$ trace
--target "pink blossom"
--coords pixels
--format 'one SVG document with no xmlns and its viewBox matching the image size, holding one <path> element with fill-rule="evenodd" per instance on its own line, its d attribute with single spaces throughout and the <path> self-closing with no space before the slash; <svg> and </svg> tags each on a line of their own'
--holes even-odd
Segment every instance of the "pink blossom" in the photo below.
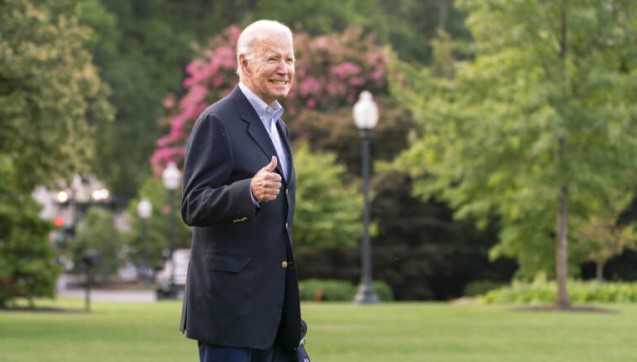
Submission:
<svg viewBox="0 0 637 362">
<path fill-rule="evenodd" d="M 218 72 L 220 65 L 219 59 L 212 57 L 209 63 L 203 64 L 197 67 L 192 69 L 191 75 L 182 82 L 185 87 L 190 87 L 208 78 L 212 75 Z"/>
<path fill-rule="evenodd" d="M 156 149 L 151 157 L 150 162 L 154 169 L 156 174 L 160 174 L 163 169 L 170 161 L 174 161 L 178 162 L 182 159 L 185 153 L 185 148 L 182 146 L 178 146 L 174 147 L 164 147 Z"/>
<path fill-rule="evenodd" d="M 237 43 L 241 30 L 238 26 L 234 25 L 231 25 L 226 29 L 225 34 L 227 37 L 230 43 L 234 45 Z"/>
<path fill-rule="evenodd" d="M 176 97 L 174 93 L 169 93 L 163 100 L 162 104 L 165 109 L 172 109 L 176 104 Z"/>
<path fill-rule="evenodd" d="M 218 60 L 221 67 L 225 69 L 236 69 L 236 58 L 234 50 L 227 46 L 225 47 L 220 47 L 215 50 L 214 57 Z"/>
<path fill-rule="evenodd" d="M 346 86 L 343 84 L 339 82 L 331 82 L 327 84 L 326 88 L 329 95 L 334 97 L 338 97 L 343 95 L 346 91 Z"/>
<path fill-rule="evenodd" d="M 329 40 L 327 36 L 318 36 L 311 44 L 311 46 L 315 48 L 320 50 L 323 49 L 328 49 L 329 47 Z"/>
<path fill-rule="evenodd" d="M 340 78 L 346 78 L 355 75 L 359 74 L 361 70 L 361 67 L 351 62 L 344 62 L 331 68 L 330 73 Z"/>
<path fill-rule="evenodd" d="M 201 60 L 197 59 L 195 59 L 186 66 L 186 72 L 190 75 L 192 75 L 198 72 L 203 66 L 203 64 Z"/>
<path fill-rule="evenodd" d="M 220 74 L 217 74 L 212 78 L 211 83 L 213 88 L 216 88 L 220 86 L 224 83 L 225 79 L 223 74 L 219 73 Z"/>
<path fill-rule="evenodd" d="M 383 70 L 382 69 L 378 69 L 373 72 L 372 73 L 370 77 L 375 81 L 378 81 L 384 78 L 385 74 Z"/>
<path fill-rule="evenodd" d="M 301 96 L 307 96 L 311 94 L 315 94 L 319 93 L 321 89 L 321 85 L 319 81 L 317 79 L 310 76 L 302 81 L 299 85 L 299 92 Z"/>
<path fill-rule="evenodd" d="M 360 90 L 369 86 L 373 88 L 382 87 L 386 82 L 387 73 L 385 53 L 379 47 L 359 41 L 356 37 L 340 34 L 312 37 L 307 34 L 300 33 L 294 38 L 298 59 L 296 73 L 297 84 L 293 86 L 290 95 L 285 101 L 286 113 L 291 120 L 298 116 L 303 108 L 312 109 L 324 112 L 330 112 L 344 106 L 349 107 L 355 101 Z M 235 52 L 236 42 L 242 29 L 232 25 L 208 42 L 208 49 L 203 50 L 198 57 L 186 66 L 186 75 L 182 83 L 185 93 L 179 96 L 169 95 L 162 100 L 165 111 L 163 126 L 168 125 L 164 133 L 156 142 L 156 148 L 151 158 L 151 162 L 155 171 L 161 170 L 169 160 L 179 161 L 183 154 L 186 138 L 197 117 L 208 105 L 210 100 L 218 100 L 233 89 L 237 81 Z"/>
<path fill-rule="evenodd" d="M 193 85 L 190 89 L 188 93 L 183 97 L 180 103 L 180 108 L 182 109 L 190 107 L 202 101 L 208 91 L 207 88 L 201 85 Z"/>
<path fill-rule="evenodd" d="M 349 84 L 350 85 L 354 87 L 360 87 L 365 84 L 365 80 L 363 77 L 358 76 L 350 78 L 348 82 Z"/>
</svg>

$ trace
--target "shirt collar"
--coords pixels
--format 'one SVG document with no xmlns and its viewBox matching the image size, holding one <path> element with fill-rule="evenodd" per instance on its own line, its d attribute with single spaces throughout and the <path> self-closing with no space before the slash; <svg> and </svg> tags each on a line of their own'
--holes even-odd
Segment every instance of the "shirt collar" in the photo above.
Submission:
<svg viewBox="0 0 637 362">
<path fill-rule="evenodd" d="M 242 92 L 245 96 L 254 109 L 261 120 L 268 123 L 268 127 L 271 120 L 278 120 L 283 116 L 284 109 L 279 102 L 275 100 L 271 105 L 267 105 L 264 101 L 253 92 L 246 85 L 239 81 L 239 87 Z"/>
</svg>

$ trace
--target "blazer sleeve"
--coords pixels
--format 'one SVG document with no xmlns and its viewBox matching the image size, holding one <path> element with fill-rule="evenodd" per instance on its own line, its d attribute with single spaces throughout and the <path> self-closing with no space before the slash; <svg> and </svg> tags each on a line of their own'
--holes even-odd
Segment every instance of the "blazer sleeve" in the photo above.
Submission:
<svg viewBox="0 0 637 362">
<path fill-rule="evenodd" d="M 231 176 L 233 168 L 232 148 L 222 122 L 212 114 L 208 114 L 200 118 L 193 129 L 186 150 L 184 169 L 184 187 L 181 206 L 182 218 L 187 225 L 203 227 L 218 223 L 230 223 L 238 220 L 247 221 L 256 214 L 256 208 L 251 201 L 250 178 L 232 181 Z"/>
</svg>

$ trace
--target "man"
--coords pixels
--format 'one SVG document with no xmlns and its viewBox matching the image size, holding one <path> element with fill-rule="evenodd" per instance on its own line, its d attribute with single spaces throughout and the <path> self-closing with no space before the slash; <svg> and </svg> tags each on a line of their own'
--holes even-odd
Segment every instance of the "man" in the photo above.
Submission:
<svg viewBox="0 0 637 362">
<path fill-rule="evenodd" d="M 246 27 L 238 38 L 237 53 L 239 85 L 228 95 L 202 112 L 192 131 L 186 151 L 184 171 L 184 186 L 181 212 L 184 222 L 193 227 L 193 241 L 180 329 L 189 337 L 198 341 L 201 362 L 275 362 L 297 361 L 296 352 L 301 336 L 301 326 L 298 285 L 291 245 L 295 194 L 295 176 L 287 129 L 281 118 L 284 110 L 277 100 L 287 96 L 293 83 L 295 61 L 291 31 L 287 26 L 274 21 L 260 20 Z"/>
</svg>

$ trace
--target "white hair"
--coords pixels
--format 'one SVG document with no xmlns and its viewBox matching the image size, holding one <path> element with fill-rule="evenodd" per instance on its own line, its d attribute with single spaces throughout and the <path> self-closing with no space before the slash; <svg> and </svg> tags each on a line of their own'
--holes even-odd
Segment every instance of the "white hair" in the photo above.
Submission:
<svg viewBox="0 0 637 362">
<path fill-rule="evenodd" d="M 252 59 L 254 45 L 259 43 L 258 42 L 275 34 L 288 36 L 292 42 L 292 32 L 289 27 L 277 21 L 271 20 L 258 20 L 246 26 L 239 36 L 237 43 L 236 55 L 237 59 L 237 74 L 241 76 L 241 69 L 240 56 L 242 55 L 248 59 Z"/>
</svg>

